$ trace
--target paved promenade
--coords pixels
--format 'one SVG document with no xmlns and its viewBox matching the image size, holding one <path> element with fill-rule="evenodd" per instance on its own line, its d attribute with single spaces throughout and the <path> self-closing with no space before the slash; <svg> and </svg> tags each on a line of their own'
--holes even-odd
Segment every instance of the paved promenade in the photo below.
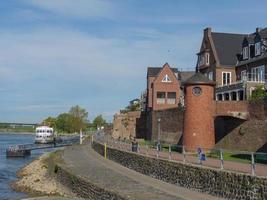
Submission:
<svg viewBox="0 0 267 200">
<path fill-rule="evenodd" d="M 148 200 L 146 199 L 163 200 L 175 200 L 192 199 L 213 200 L 220 199 L 206 194 L 204 194 L 193 191 L 160 181 L 144 175 L 140 174 L 136 172 L 104 158 L 98 154 L 87 145 L 82 146 L 78 146 L 67 148 L 65 149 L 63 158 L 67 168 L 69 170 L 76 175 L 83 177 L 93 183 L 107 190 L 115 192 L 129 199 Z"/>
</svg>

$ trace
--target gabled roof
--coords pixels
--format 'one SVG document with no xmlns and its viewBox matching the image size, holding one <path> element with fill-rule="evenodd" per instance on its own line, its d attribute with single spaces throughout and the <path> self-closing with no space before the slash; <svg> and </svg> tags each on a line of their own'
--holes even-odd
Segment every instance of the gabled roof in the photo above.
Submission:
<svg viewBox="0 0 267 200">
<path fill-rule="evenodd" d="M 184 82 L 184 85 L 196 85 L 194 84 L 198 85 L 196 84 L 207 85 L 213 85 L 217 84 L 213 81 L 209 79 L 203 74 L 199 72 L 197 73 L 193 76 Z"/>
<path fill-rule="evenodd" d="M 180 71 L 178 74 L 178 79 L 182 82 L 184 82 L 193 76 L 196 72 L 194 71 Z"/>
<path fill-rule="evenodd" d="M 154 77 L 158 75 L 164 66 L 162 67 L 148 67 L 147 70 L 147 76 L 150 77 Z M 178 69 L 176 68 L 171 68 L 172 72 L 174 73 L 178 73 Z"/>
<path fill-rule="evenodd" d="M 214 43 L 215 48 L 219 59 L 220 64 L 223 65 L 229 66 L 233 66 L 235 65 L 237 61 L 236 54 L 241 52 L 242 48 L 242 43 L 245 36 L 248 36 L 245 34 L 239 34 L 223 33 L 211 32 L 211 36 Z"/>
</svg>

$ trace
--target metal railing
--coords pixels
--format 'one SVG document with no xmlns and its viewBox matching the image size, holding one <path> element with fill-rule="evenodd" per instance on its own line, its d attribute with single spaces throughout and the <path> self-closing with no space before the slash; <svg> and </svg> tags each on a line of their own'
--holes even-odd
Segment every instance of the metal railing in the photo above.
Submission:
<svg viewBox="0 0 267 200">
<path fill-rule="evenodd" d="M 149 144 L 139 144 L 136 152 L 133 152 L 132 145 L 129 141 L 121 141 L 113 139 L 110 137 L 100 137 L 95 134 L 94 140 L 108 147 L 113 148 L 124 151 L 140 154 L 144 156 L 153 157 L 159 159 L 163 159 L 175 162 L 179 162 L 187 164 L 197 165 L 201 167 L 204 166 L 220 170 L 232 171 L 234 172 L 243 173 L 260 176 L 267 176 L 267 153 L 250 152 L 242 151 L 232 151 L 221 149 L 197 149 L 194 151 L 187 151 L 185 146 L 177 145 L 162 145 L 161 148 L 157 148 L 157 145 Z M 201 152 L 198 151 L 201 150 Z"/>
</svg>

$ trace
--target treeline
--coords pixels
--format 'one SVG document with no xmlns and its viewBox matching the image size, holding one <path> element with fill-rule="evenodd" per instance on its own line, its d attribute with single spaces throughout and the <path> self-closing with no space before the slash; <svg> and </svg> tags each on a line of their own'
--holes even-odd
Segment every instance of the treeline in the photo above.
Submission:
<svg viewBox="0 0 267 200">
<path fill-rule="evenodd" d="M 95 118 L 92 123 L 88 120 L 88 112 L 84 109 L 77 105 L 70 108 L 69 112 L 59 114 L 57 117 L 49 117 L 44 120 L 43 119 L 42 125 L 53 127 L 57 132 L 62 133 L 73 133 L 81 131 L 79 130 L 87 131 L 96 130 L 96 129 L 106 125 L 106 120 L 100 115 Z"/>
</svg>

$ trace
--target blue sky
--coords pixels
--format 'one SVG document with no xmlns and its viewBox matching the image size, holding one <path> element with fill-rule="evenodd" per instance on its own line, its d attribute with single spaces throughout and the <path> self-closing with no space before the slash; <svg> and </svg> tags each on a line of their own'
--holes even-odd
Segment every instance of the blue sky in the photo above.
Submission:
<svg viewBox="0 0 267 200">
<path fill-rule="evenodd" d="M 162 66 L 166 61 L 173 67 L 185 70 L 194 68 L 196 61 L 196 54 L 199 50 L 204 27 L 212 27 L 212 31 L 223 32 L 250 33 L 254 31 L 256 27 L 266 27 L 266 13 L 267 1 L 234 0 L 230 1 L 207 1 L 149 0 L 7 0 L 0 0 L 0 122 L 39 122 L 48 116 L 56 116 L 60 113 L 68 111 L 71 106 L 79 105 L 87 109 L 91 120 L 100 113 L 110 121 L 114 113 L 127 105 L 129 100 L 139 96 L 146 86 L 146 67 L 151 66 Z"/>
</svg>

